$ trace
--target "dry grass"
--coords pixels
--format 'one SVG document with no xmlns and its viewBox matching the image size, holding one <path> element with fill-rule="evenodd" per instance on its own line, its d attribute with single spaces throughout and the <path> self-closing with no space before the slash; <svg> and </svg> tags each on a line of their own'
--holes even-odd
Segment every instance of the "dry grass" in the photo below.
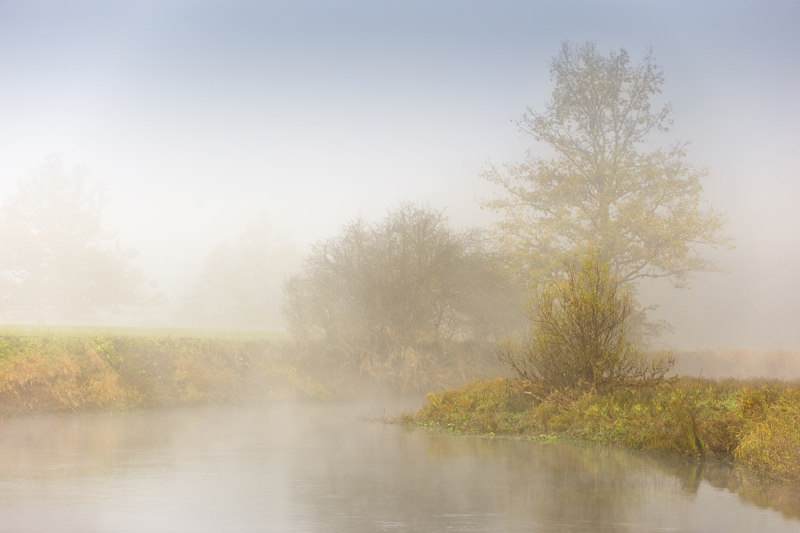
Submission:
<svg viewBox="0 0 800 533">
<path fill-rule="evenodd" d="M 115 410 L 158 407 L 218 402 L 241 402 L 290 397 L 323 398 L 331 394 L 320 382 L 301 375 L 285 356 L 281 346 L 265 339 L 163 337 L 91 335 L 84 331 L 71 330 L 57 334 L 33 335 L 0 335 L 0 416 L 33 412 L 67 412 L 93 410 Z"/>
<path fill-rule="evenodd" d="M 77 339 L 64 339 L 58 342 L 47 338 L 0 337 L 0 408 L 3 414 L 17 413 L 31 410 L 59 412 L 81 409 L 103 408 L 116 409 L 137 401 L 119 382 L 119 377 L 91 345 Z"/>
<path fill-rule="evenodd" d="M 522 435 L 545 439 L 564 438 L 615 444 L 636 450 L 667 452 L 732 460 L 772 478 L 800 482 L 800 384 L 765 380 L 738 381 L 734 380 L 717 381 L 694 378 L 677 379 L 656 387 L 624 389 L 605 395 L 589 390 L 550 391 L 540 383 L 498 378 L 492 380 L 472 382 L 458 389 L 428 395 L 426 403 L 418 413 L 404 417 L 406 423 L 448 430 L 456 433 L 488 435 Z"/>
<path fill-rule="evenodd" d="M 134 328 L 56 328 L 29 326 L 6 326 L 0 329 L 0 417 L 31 412 L 68 412 L 94 410 L 117 410 L 192 405 L 207 403 L 234 403 L 290 398 L 322 399 L 384 393 L 388 390 L 415 390 L 457 385 L 477 377 L 496 374 L 499 364 L 483 346 L 459 344 L 452 350 L 410 350 L 386 363 L 364 359 L 361 368 L 342 366 L 337 359 L 325 355 L 326 346 L 303 347 L 266 332 L 189 332 L 195 336 L 183 336 L 184 330 L 154 330 Z"/>
</svg>

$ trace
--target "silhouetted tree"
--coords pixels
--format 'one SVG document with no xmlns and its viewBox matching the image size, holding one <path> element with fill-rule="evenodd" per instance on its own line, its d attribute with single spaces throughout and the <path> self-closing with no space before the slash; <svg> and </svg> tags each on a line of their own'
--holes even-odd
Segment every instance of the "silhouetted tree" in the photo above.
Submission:
<svg viewBox="0 0 800 533">
<path fill-rule="evenodd" d="M 521 129 L 550 147 L 555 155 L 551 158 L 536 157 L 530 151 L 522 164 L 508 165 L 504 172 L 491 165 L 482 176 L 501 187 L 505 193 L 486 201 L 483 205 L 505 215 L 498 227 L 505 249 L 515 258 L 520 269 L 540 278 L 560 269 L 565 259 L 578 250 L 596 249 L 600 262 L 608 263 L 622 284 L 645 278 L 668 278 L 677 286 L 686 286 L 690 272 L 721 271 L 719 264 L 701 256 L 702 245 L 729 246 L 730 239 L 721 234 L 726 217 L 709 207 L 703 207 L 701 179 L 708 173 L 685 162 L 687 143 L 675 143 L 669 150 L 643 148 L 656 132 L 669 132 L 671 105 L 653 111 L 652 98 L 662 92 L 663 72 L 649 53 L 642 64 L 633 66 L 625 49 L 604 55 L 591 42 L 575 48 L 566 43 L 550 63 L 551 78 L 556 85 L 543 113 L 529 109 L 519 123 Z"/>
<path fill-rule="evenodd" d="M 248 227 L 240 237 L 232 243 L 222 242 L 211 253 L 205 263 L 199 279 L 187 294 L 180 312 L 180 318 L 190 324 L 203 326 L 263 329 L 280 329 L 284 326 L 281 308 L 283 279 L 299 267 L 301 256 L 299 249 L 276 232 L 266 218 L 262 217 Z"/>
<path fill-rule="evenodd" d="M 6 318 L 20 321 L 69 322 L 103 318 L 136 308 L 151 301 L 143 290 L 144 276 L 131 264 L 137 253 L 133 249 L 122 250 L 111 234 L 102 230 L 100 214 L 109 201 L 101 186 L 86 179 L 86 172 L 78 167 L 70 174 L 65 171 L 60 158 L 52 156 L 28 177 L 17 181 L 17 191 L 7 198 L 0 208 L 0 279 L 2 283 L 2 313 Z"/>
<path fill-rule="evenodd" d="M 459 342 L 493 340 L 517 324 L 518 295 L 507 276 L 502 259 L 491 242 L 478 229 L 458 230 L 451 229 L 441 211 L 403 203 L 376 224 L 359 219 L 344 226 L 336 237 L 317 243 L 305 261 L 302 273 L 289 279 L 285 286 L 284 312 L 292 334 L 301 339 L 324 337 L 327 344 L 343 361 L 379 378 L 411 386 L 448 356 L 448 348 Z"/>
</svg>

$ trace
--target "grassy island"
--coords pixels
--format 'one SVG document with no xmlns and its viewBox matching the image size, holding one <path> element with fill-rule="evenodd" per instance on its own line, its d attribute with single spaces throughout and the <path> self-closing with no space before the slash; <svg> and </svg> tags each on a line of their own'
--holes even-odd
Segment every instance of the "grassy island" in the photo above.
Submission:
<svg viewBox="0 0 800 533">
<path fill-rule="evenodd" d="M 676 378 L 656 386 L 622 389 L 606 394 L 578 389 L 548 391 L 543 384 L 524 380 L 497 378 L 490 380 L 474 381 L 456 389 L 429 394 L 421 411 L 403 416 L 404 424 L 449 431 L 458 434 L 497 436 L 521 436 L 543 440 L 568 439 L 617 445 L 639 451 L 668 452 L 728 460 L 753 469 L 773 479 L 800 481 L 800 383 L 761 380 L 753 381 Z"/>
</svg>

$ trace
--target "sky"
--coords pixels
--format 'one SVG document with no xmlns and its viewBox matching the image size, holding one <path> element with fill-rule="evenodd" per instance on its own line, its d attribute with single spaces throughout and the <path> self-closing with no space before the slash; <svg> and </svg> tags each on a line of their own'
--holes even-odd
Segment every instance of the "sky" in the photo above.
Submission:
<svg viewBox="0 0 800 533">
<path fill-rule="evenodd" d="M 454 226 L 490 225 L 495 215 L 479 209 L 479 199 L 491 196 L 494 187 L 478 177 L 487 164 L 515 163 L 540 148 L 515 125 L 527 106 L 542 111 L 552 89 L 547 63 L 565 40 L 578 45 L 593 39 L 602 52 L 625 48 L 636 63 L 650 49 L 664 69 L 663 99 L 674 104 L 672 140 L 691 141 L 688 162 L 710 170 L 703 197 L 729 215 L 728 233 L 736 238 L 736 250 L 711 252 L 730 273 L 699 275 L 690 290 L 674 290 L 661 281 L 641 285 L 642 301 L 660 305 L 654 316 L 671 322 L 674 331 L 665 339 L 679 348 L 800 348 L 800 132 L 800 4 L 794 1 L 731 2 L 587 1 L 544 2 L 392 1 L 76 1 L 0 0 L 0 201 L 12 193 L 16 182 L 52 154 L 60 154 L 68 168 L 82 164 L 113 198 L 103 221 L 124 246 L 139 250 L 138 265 L 171 302 L 175 302 L 197 276 L 207 255 L 220 241 L 235 239 L 250 222 L 265 216 L 303 247 L 335 234 L 344 222 L 361 215 L 375 220 L 400 201 L 410 200 L 446 210 Z M 167 320 L 157 313 L 144 321 Z"/>
</svg>

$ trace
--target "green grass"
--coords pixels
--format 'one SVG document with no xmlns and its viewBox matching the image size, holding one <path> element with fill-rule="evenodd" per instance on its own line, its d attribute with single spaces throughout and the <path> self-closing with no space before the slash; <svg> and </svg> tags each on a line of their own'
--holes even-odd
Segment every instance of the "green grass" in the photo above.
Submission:
<svg viewBox="0 0 800 533">
<path fill-rule="evenodd" d="M 717 381 L 695 378 L 682 378 L 654 387 L 638 389 L 623 389 L 604 395 L 588 391 L 550 392 L 541 384 L 511 379 L 498 379 L 475 381 L 457 389 L 428 395 L 422 410 L 404 417 L 405 424 L 445 430 L 460 434 L 485 435 L 520 435 L 544 440 L 569 439 L 619 445 L 633 450 L 674 453 L 731 460 L 775 479 L 800 481 L 800 384 L 774 381 Z"/>
</svg>

